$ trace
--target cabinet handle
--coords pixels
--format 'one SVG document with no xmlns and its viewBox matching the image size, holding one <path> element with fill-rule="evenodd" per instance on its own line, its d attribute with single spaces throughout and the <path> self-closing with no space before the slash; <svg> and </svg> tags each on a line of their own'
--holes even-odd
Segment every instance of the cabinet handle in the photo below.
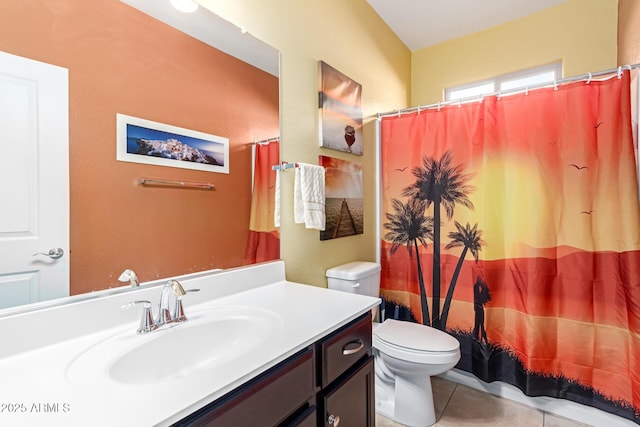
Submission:
<svg viewBox="0 0 640 427">
<path fill-rule="evenodd" d="M 338 427 L 340 421 L 340 417 L 339 416 L 329 415 L 327 421 L 329 425 L 336 427 Z"/>
<path fill-rule="evenodd" d="M 351 355 L 357 353 L 364 348 L 364 344 L 363 344 L 362 340 L 358 339 L 350 342 L 345 345 L 342 350 L 342 354 L 346 356 Z"/>
</svg>

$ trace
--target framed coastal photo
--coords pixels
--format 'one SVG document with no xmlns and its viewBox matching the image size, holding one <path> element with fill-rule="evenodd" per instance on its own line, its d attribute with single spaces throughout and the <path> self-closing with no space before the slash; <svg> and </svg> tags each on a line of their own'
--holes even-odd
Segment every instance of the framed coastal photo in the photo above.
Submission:
<svg viewBox="0 0 640 427">
<path fill-rule="evenodd" d="M 222 173 L 229 174 L 229 139 L 223 137 L 121 114 L 117 114 L 117 160 L 122 161 Z"/>
<path fill-rule="evenodd" d="M 325 168 L 325 211 L 326 221 L 325 230 L 320 232 L 320 240 L 326 240 L 355 235 L 363 233 L 363 192 L 362 165 L 357 162 L 348 161 L 326 156 L 319 156 L 319 164 Z"/>
<path fill-rule="evenodd" d="M 319 60 L 319 136 L 320 146 L 358 155 L 363 155 L 363 119 L 361 103 L 362 87 L 361 85 L 324 62 Z"/>
</svg>

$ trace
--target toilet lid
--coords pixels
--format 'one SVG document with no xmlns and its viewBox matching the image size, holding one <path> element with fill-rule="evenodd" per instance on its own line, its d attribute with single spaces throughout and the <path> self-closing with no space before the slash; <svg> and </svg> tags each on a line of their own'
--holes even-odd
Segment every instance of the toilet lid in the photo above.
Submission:
<svg viewBox="0 0 640 427">
<path fill-rule="evenodd" d="M 406 321 L 399 321 L 391 319 L 387 319 L 380 325 L 374 329 L 373 333 L 377 338 L 394 345 L 406 348 L 420 351 L 437 352 L 448 352 L 453 351 L 459 348 L 459 344 L 458 340 L 444 332 L 424 325 Z"/>
</svg>

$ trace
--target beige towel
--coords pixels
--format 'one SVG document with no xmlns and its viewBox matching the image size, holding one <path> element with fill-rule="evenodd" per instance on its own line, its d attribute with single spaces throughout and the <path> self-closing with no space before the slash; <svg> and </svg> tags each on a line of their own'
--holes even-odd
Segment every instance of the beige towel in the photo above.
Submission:
<svg viewBox="0 0 640 427">
<path fill-rule="evenodd" d="M 295 169 L 294 186 L 294 223 L 304 223 L 307 229 L 325 230 L 325 171 L 324 167 L 302 163 L 299 163 L 299 167 Z"/>
</svg>

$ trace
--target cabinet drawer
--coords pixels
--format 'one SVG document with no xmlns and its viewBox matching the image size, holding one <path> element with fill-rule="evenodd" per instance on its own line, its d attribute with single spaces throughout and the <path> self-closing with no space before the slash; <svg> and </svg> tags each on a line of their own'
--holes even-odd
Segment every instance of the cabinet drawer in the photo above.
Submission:
<svg viewBox="0 0 640 427">
<path fill-rule="evenodd" d="M 319 412 L 318 426 L 330 427 L 335 425 L 346 426 L 370 427 L 375 425 L 374 386 L 374 366 L 373 355 L 361 361 L 337 381 L 319 394 L 318 400 Z"/>
<path fill-rule="evenodd" d="M 173 426 L 211 426 L 220 427 L 259 426 L 274 426 L 281 422 L 312 399 L 314 391 L 313 384 L 313 349 L 308 349 L 290 358 L 253 380 L 175 424 Z"/>
<path fill-rule="evenodd" d="M 365 313 L 357 319 L 332 334 L 318 343 L 317 354 L 319 366 L 319 375 L 317 379 L 319 387 L 325 387 L 336 379 L 351 366 L 363 357 L 370 354 L 372 343 L 372 322 L 370 313 Z"/>
<path fill-rule="evenodd" d="M 317 415 L 315 406 L 310 406 L 302 412 L 291 419 L 282 423 L 277 427 L 316 427 L 316 421 Z"/>
</svg>

